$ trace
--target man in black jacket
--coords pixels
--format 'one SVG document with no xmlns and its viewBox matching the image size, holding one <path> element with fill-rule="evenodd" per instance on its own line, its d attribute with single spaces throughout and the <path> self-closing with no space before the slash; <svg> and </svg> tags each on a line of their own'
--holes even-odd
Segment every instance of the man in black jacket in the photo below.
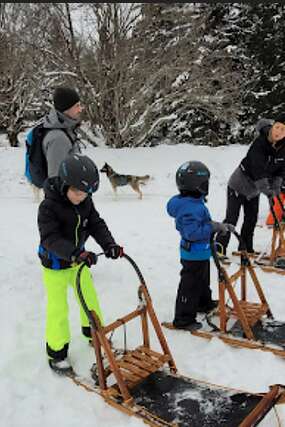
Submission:
<svg viewBox="0 0 285 427">
<path fill-rule="evenodd" d="M 265 194 L 268 198 L 272 198 L 274 195 L 279 194 L 282 182 L 285 177 L 285 113 L 280 113 L 272 125 L 267 121 L 264 122 L 264 126 L 259 129 L 259 134 L 250 147 L 245 157 L 229 179 L 227 190 L 227 204 L 226 217 L 224 222 L 236 225 L 239 217 L 241 206 L 243 206 L 244 214 L 244 219 L 241 231 L 241 241 L 239 245 L 239 250 L 245 249 L 250 253 L 254 253 L 253 242 L 254 230 L 258 219 L 259 197 L 261 193 Z M 218 234 L 216 239 L 217 245 L 217 250 L 225 256 L 230 237 L 230 233 L 222 235 Z"/>
<path fill-rule="evenodd" d="M 97 254 L 85 250 L 85 242 L 91 235 L 102 248 L 106 256 L 115 259 L 123 255 L 123 248 L 116 244 L 105 222 L 100 216 L 94 206 L 91 195 L 99 188 L 99 174 L 96 166 L 89 157 L 73 154 L 65 159 L 60 165 L 58 177 L 49 178 L 45 184 L 45 198 L 39 206 L 38 217 L 38 225 L 40 236 L 39 256 L 43 267 L 43 279 L 47 295 L 46 346 L 50 368 L 59 373 L 72 372 L 72 368 L 67 357 L 70 338 L 68 316 L 67 289 L 70 284 L 74 289 L 76 297 L 75 283 L 76 277 L 80 264 L 85 263 L 81 277 L 82 291 L 89 310 L 94 310 L 103 324 L 102 315 L 89 267 L 97 261 Z M 89 340 L 91 336 L 88 318 L 80 305 L 80 315 L 83 336 L 84 334 Z"/>
</svg>

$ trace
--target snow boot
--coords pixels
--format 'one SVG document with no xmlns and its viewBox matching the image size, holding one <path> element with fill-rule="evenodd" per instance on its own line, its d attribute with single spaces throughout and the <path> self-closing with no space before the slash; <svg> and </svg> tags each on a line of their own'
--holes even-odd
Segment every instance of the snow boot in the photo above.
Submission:
<svg viewBox="0 0 285 427">
<path fill-rule="evenodd" d="M 73 374 L 74 372 L 72 367 L 67 357 L 64 359 L 49 359 L 49 365 L 51 369 L 55 372 L 60 375 L 64 375 Z"/>
</svg>

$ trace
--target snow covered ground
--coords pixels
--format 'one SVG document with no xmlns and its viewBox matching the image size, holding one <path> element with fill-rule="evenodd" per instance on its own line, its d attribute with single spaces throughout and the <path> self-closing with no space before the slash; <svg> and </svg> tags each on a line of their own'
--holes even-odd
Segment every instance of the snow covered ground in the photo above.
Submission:
<svg viewBox="0 0 285 427">
<path fill-rule="evenodd" d="M 45 327 L 45 298 L 41 277 L 41 270 L 37 255 L 38 235 L 36 219 L 37 207 L 31 189 L 23 177 L 24 163 L 24 148 L 9 148 L 1 144 L 0 149 L 0 197 L 1 203 L 0 240 L 0 322 L 1 326 L 0 387 L 0 402 L 1 424 L 6 427 L 49 427 L 55 424 L 65 427 L 134 427 L 144 425 L 141 421 L 131 418 L 108 406 L 99 396 L 86 392 L 69 381 L 58 377 L 50 371 L 46 361 L 44 333 Z M 188 159 L 203 161 L 211 170 L 210 192 L 208 204 L 214 220 L 222 220 L 225 212 L 227 179 L 248 148 L 241 146 L 212 148 L 187 145 L 169 146 L 164 145 L 153 148 L 125 149 L 87 148 L 86 153 L 101 167 L 106 160 L 120 173 L 150 174 L 153 178 L 144 189 L 144 199 L 140 201 L 130 187 L 121 188 L 116 201 L 106 176 L 102 176 L 100 188 L 93 198 L 97 208 L 109 226 L 115 238 L 138 264 L 146 280 L 159 320 L 172 320 L 180 267 L 178 255 L 179 238 L 171 218 L 167 216 L 165 209 L 166 202 L 176 192 L 175 175 L 177 167 Z M 165 331 L 166 336 L 180 372 L 194 378 L 252 392 L 267 392 L 269 384 L 285 383 L 285 360 L 266 352 L 233 348 L 216 339 L 208 341 L 183 332 Z M 134 309 L 137 303 L 137 276 L 125 260 L 113 261 L 101 258 L 92 271 L 107 324 Z M 70 291 L 70 318 L 72 333 L 70 356 L 76 370 L 86 375 L 94 359 L 94 352 L 81 337 L 78 310 L 74 297 Z M 285 285 L 283 276 L 258 272 L 275 318 L 285 321 L 284 303 L 285 299 Z M 256 249 L 264 249 L 270 244 L 271 232 L 263 228 L 256 228 Z M 138 325 L 134 321 L 128 328 L 128 345 L 132 347 L 138 343 Z M 266 200 L 262 196 L 259 223 L 264 223 L 268 208 Z M 211 278 L 213 293 L 217 298 L 217 273 L 212 263 Z M 266 418 L 261 425 L 268 427 L 278 425 L 274 415 Z M 114 343 L 121 347 L 122 332 L 114 335 Z M 90 240 L 87 247 L 99 252 L 99 247 Z M 285 424 L 285 410 L 279 409 L 279 416 Z M 229 249 L 236 249 L 236 242 L 232 238 Z"/>
</svg>

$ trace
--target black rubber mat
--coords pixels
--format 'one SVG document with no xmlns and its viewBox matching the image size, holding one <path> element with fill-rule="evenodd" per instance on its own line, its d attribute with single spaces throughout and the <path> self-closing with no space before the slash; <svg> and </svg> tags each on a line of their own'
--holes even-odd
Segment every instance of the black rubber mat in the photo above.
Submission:
<svg viewBox="0 0 285 427">
<path fill-rule="evenodd" d="M 265 344 L 272 345 L 276 345 L 285 350 L 285 322 L 281 322 L 267 320 L 263 322 L 257 322 L 252 329 L 255 339 Z M 240 337 L 244 337 L 244 333 L 239 321 L 237 321 L 230 330 L 229 333 L 235 336 Z"/>
<path fill-rule="evenodd" d="M 173 376 L 163 371 L 158 371 L 150 376 L 131 391 L 136 403 L 137 403 L 164 420 L 180 427 L 237 427 L 248 414 L 253 410 L 260 400 L 260 396 L 244 393 L 235 393 L 231 391 L 213 386 L 209 386 L 184 378 Z"/>
</svg>

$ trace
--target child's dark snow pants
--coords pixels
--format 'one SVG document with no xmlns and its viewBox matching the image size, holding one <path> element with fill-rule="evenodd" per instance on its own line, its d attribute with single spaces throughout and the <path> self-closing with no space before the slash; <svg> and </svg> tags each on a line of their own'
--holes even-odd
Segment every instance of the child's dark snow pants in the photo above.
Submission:
<svg viewBox="0 0 285 427">
<path fill-rule="evenodd" d="M 181 277 L 177 293 L 175 310 L 174 325 L 177 326 L 183 326 L 192 323 L 196 320 L 197 311 L 201 308 L 207 307 L 212 302 L 210 284 L 210 261 L 208 260 L 190 261 L 181 259 L 181 263 L 183 267 L 180 273 Z"/>
</svg>

